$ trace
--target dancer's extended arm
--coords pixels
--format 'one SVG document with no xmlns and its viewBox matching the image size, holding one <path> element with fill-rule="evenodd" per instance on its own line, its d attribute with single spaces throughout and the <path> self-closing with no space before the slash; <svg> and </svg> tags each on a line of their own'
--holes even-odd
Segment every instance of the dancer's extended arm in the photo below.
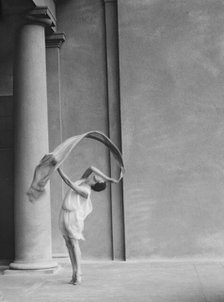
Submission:
<svg viewBox="0 0 224 302">
<path fill-rule="evenodd" d="M 119 182 L 119 181 L 113 178 L 111 178 L 107 176 L 101 171 L 97 168 L 93 166 L 90 166 L 91 171 L 100 176 L 106 181 L 117 183 Z"/>
<path fill-rule="evenodd" d="M 72 189 L 77 193 L 83 197 L 86 198 L 88 198 L 88 195 L 86 191 L 82 190 L 83 189 L 79 187 L 81 186 L 76 185 L 75 183 L 70 181 L 69 177 L 59 168 L 57 170 L 59 174 L 65 183 Z"/>
</svg>

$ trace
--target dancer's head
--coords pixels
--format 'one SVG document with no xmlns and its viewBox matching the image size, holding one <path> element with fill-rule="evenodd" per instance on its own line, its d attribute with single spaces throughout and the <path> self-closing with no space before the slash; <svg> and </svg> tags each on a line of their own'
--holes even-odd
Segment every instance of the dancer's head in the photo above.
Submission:
<svg viewBox="0 0 224 302">
<path fill-rule="evenodd" d="M 99 192 L 105 190 L 106 186 L 106 182 L 102 181 L 104 182 L 98 182 L 94 185 L 91 185 L 91 189 L 97 192 Z"/>
<path fill-rule="evenodd" d="M 86 179 L 86 183 L 90 185 L 91 189 L 97 192 L 103 191 L 106 187 L 106 182 L 104 178 L 93 171 L 92 170 L 91 168 L 88 168 L 84 173 L 82 177 Z"/>
</svg>

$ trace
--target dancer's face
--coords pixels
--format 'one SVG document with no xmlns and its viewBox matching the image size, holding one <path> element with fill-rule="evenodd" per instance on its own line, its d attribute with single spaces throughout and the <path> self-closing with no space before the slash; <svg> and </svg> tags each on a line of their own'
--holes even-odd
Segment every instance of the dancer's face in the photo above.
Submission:
<svg viewBox="0 0 224 302">
<path fill-rule="evenodd" d="M 97 183 L 103 183 L 104 181 L 104 179 L 98 175 L 94 174 L 95 173 L 91 173 L 88 177 L 86 182 L 91 186 L 96 184 Z"/>
</svg>

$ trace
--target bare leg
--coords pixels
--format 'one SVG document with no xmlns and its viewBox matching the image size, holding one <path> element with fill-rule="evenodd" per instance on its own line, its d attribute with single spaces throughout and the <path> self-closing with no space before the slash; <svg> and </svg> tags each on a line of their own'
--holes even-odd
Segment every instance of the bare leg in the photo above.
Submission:
<svg viewBox="0 0 224 302">
<path fill-rule="evenodd" d="M 74 256 L 72 245 L 71 239 L 65 236 L 64 237 L 66 244 L 68 250 L 71 263 L 72 267 L 72 278 L 70 282 L 71 283 L 73 284 L 76 280 L 76 269 L 77 271 L 76 264 L 76 260 Z"/>
<path fill-rule="evenodd" d="M 76 279 L 74 283 L 75 284 L 81 284 L 81 273 L 82 275 L 81 268 L 81 251 L 79 245 L 79 241 L 76 239 L 70 239 L 71 244 L 72 248 L 73 256 L 75 260 L 76 268 Z"/>
</svg>

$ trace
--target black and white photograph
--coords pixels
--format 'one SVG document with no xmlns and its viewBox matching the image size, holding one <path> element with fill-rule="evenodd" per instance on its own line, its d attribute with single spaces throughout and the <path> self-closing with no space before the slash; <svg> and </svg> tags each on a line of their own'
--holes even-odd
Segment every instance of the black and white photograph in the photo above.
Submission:
<svg viewBox="0 0 224 302">
<path fill-rule="evenodd" d="M 224 302 L 224 0 L 0 0 L 0 265 L 0 302 Z"/>
</svg>

